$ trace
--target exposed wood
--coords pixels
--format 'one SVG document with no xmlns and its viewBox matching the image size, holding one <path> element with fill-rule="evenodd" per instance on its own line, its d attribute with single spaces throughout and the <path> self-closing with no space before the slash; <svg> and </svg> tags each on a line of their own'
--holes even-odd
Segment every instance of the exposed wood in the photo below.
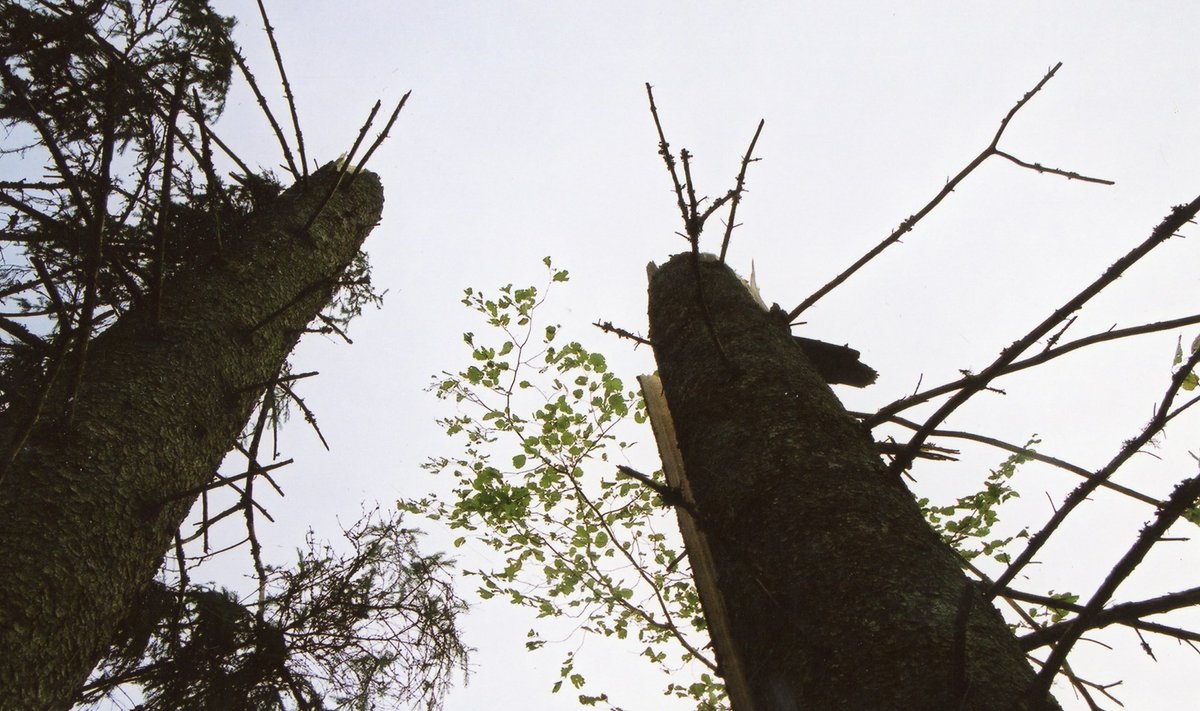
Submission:
<svg viewBox="0 0 1200 711">
<path fill-rule="evenodd" d="M 715 653 L 731 704 L 739 711 L 753 711 L 754 703 L 745 679 L 744 664 L 732 639 L 728 615 L 717 581 L 710 548 L 703 532 L 684 507 L 677 507 L 676 511 L 685 548 L 690 563 Z M 682 458 L 676 445 L 676 436 L 667 402 L 658 375 L 643 375 L 638 378 L 646 404 L 648 416 L 656 439 L 668 486 L 680 493 L 684 501 L 694 505 L 694 500 L 684 471 Z"/>
</svg>

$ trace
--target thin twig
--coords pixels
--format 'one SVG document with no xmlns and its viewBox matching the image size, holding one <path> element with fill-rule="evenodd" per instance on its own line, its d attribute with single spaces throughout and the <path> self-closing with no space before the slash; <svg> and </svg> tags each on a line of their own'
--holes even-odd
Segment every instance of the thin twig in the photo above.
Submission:
<svg viewBox="0 0 1200 711">
<path fill-rule="evenodd" d="M 234 49 L 232 54 L 238 67 L 254 94 L 258 103 L 269 123 L 283 152 L 289 171 L 296 180 L 301 180 L 301 173 L 297 168 L 289 145 L 285 136 L 258 85 L 244 58 L 238 50 Z"/>
<path fill-rule="evenodd" d="M 865 254 L 845 270 L 804 300 L 788 314 L 789 321 L 795 321 L 802 313 L 889 247 L 897 242 L 938 205 L 969 175 L 990 156 L 998 154 L 998 144 L 1009 123 L 1015 115 L 1056 73 L 1063 63 L 1059 62 L 1047 72 L 1034 88 L 1027 92 L 1005 116 L 991 142 L 969 163 L 944 185 L 934 198 L 917 212 L 906 219 L 886 238 Z M 1040 168 L 1044 172 L 1053 172 L 1067 176 L 1066 172 Z M 1085 179 L 1089 182 L 1107 182 L 1100 179 Z M 1085 178 L 1076 174 L 1071 174 L 1067 177 Z"/>
<path fill-rule="evenodd" d="M 308 170 L 304 142 L 294 98 L 281 55 L 274 33 L 274 29 L 270 23 L 262 0 L 257 1 L 258 6 L 263 23 L 281 80 L 285 96 L 290 112 L 297 144 L 303 181 L 308 178 Z"/>
<path fill-rule="evenodd" d="M 1115 185 L 1115 181 L 1105 179 L 1086 176 L 1080 174 L 1076 172 L 1053 168 L 1041 165 L 1040 163 L 1029 163 L 1018 158 L 1006 152 L 994 149 L 993 154 L 1006 159 L 1018 165 L 1038 172 L 1058 175 L 1070 179 L 1105 185 Z"/>
<path fill-rule="evenodd" d="M 651 86 L 647 81 L 645 85 L 652 115 L 659 138 L 659 153 L 666 165 L 672 181 L 681 217 L 685 224 L 689 224 L 690 216 L 684 196 L 684 190 L 677 173 L 676 164 L 663 130 L 653 95 Z"/>
<path fill-rule="evenodd" d="M 404 94 L 389 118 L 386 124 L 355 167 L 350 182 L 351 186 L 363 170 L 366 164 L 375 151 L 385 140 L 412 92 L 410 90 Z"/>
<path fill-rule="evenodd" d="M 306 422 L 312 427 L 326 450 L 330 450 L 329 445 L 318 426 L 315 415 L 311 409 L 306 404 L 303 399 L 296 394 L 289 386 L 281 382 L 278 387 L 286 393 L 301 409 L 304 415 Z"/>
<path fill-rule="evenodd" d="M 740 168 L 732 194 L 729 213 L 719 255 L 719 262 L 725 263 L 728 246 L 731 240 L 732 232 L 735 227 L 736 212 L 741 200 L 741 196 L 745 191 L 745 178 L 749 164 L 754 160 L 752 156 L 757 142 L 765 125 L 765 119 L 761 119 L 747 150 L 743 157 Z"/>
</svg>

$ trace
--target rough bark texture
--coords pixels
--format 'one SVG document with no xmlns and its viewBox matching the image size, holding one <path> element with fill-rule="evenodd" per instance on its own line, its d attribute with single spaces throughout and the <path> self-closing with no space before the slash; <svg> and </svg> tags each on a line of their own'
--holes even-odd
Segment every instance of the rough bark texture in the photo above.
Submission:
<svg viewBox="0 0 1200 711">
<path fill-rule="evenodd" d="M 1034 674 L 996 609 L 983 602 L 949 550 L 927 525 L 906 487 L 888 478 L 868 434 L 850 417 L 780 324 L 759 307 L 729 268 L 713 261 L 699 263 L 708 318 L 703 314 L 692 255 L 677 255 L 650 277 L 650 334 L 700 525 L 709 541 L 735 644 L 746 667 L 754 711 L 834 710 L 911 711 L 981 710 L 1012 711 L 1030 708 L 1024 696 Z"/>
<path fill-rule="evenodd" d="M 380 217 L 383 191 L 375 174 L 362 173 L 349 189 L 343 187 L 307 232 L 303 228 L 333 184 L 334 172 L 328 166 L 310 178 L 307 191 L 295 186 L 253 217 L 222 262 L 199 265 L 167 283 L 160 326 L 154 325 L 152 308 L 132 310 L 92 342 L 72 422 L 66 424 L 67 377 L 51 393 L 41 420 L 0 486 L 0 709 L 64 709 L 97 661 L 133 595 L 152 578 L 195 497 L 171 498 L 176 494 L 207 483 L 248 418 L 261 390 L 276 374 L 304 328 L 329 301 L 334 282 Z M 6 452 L 17 427 L 0 419 L 0 444 Z"/>
</svg>

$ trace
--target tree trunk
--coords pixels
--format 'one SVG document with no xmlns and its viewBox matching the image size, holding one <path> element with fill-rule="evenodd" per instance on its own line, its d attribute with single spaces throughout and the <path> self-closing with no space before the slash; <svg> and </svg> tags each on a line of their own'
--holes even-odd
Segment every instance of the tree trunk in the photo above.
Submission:
<svg viewBox="0 0 1200 711">
<path fill-rule="evenodd" d="M 207 484 L 246 422 L 264 386 L 275 377 L 306 325 L 328 304 L 337 279 L 381 215 L 383 190 L 376 176 L 366 172 L 336 194 L 309 230 L 303 228 L 334 184 L 335 172 L 328 166 L 253 215 L 242 233 L 227 241 L 225 260 L 193 266 L 167 283 L 157 326 L 152 303 L 129 311 L 89 345 L 84 378 L 73 403 L 74 417 L 67 423 L 70 377 L 60 377 L 48 396 L 43 414 L 0 484 L 0 709 L 64 709 L 98 660 L 134 594 L 150 581 L 196 496 L 179 494 Z M 20 429 L 17 412 L 0 421 L 0 446 L 7 453 Z"/>
<path fill-rule="evenodd" d="M 1000 615 L 963 574 L 952 551 L 930 529 L 906 486 L 888 477 L 868 433 L 848 414 L 796 345 L 785 327 L 756 304 L 732 270 L 712 260 L 695 264 L 690 254 L 676 256 L 651 275 L 649 294 L 650 334 L 699 523 L 708 540 L 734 649 L 745 673 L 752 711 L 839 710 L 1015 710 L 1036 708 L 1024 698 L 1034 674 Z M 703 276 L 703 292 L 697 291 L 697 272 Z"/>
</svg>

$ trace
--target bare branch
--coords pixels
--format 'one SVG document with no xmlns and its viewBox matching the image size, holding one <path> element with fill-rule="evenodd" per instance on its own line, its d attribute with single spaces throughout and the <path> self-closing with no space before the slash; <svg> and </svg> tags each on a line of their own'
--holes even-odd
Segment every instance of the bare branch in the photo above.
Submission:
<svg viewBox="0 0 1200 711">
<path fill-rule="evenodd" d="M 258 0 L 257 4 L 281 80 L 285 96 L 290 112 L 298 150 L 303 179 L 307 179 L 308 173 L 304 142 L 294 98 L 275 36 L 262 0 Z"/>
<path fill-rule="evenodd" d="M 690 223 L 690 215 L 685 201 L 683 187 L 679 179 L 675 161 L 664 133 L 654 99 L 651 86 L 647 81 L 645 85 L 650 105 L 651 112 L 659 138 L 659 153 L 666 165 L 672 181 L 681 218 L 686 226 Z"/>
<path fill-rule="evenodd" d="M 1118 587 L 1142 561 L 1150 549 L 1200 496 L 1200 473 L 1180 483 L 1153 521 L 1143 528 L 1137 540 L 1114 567 L 1084 608 L 1061 635 L 1043 666 L 1030 690 L 1031 698 L 1044 698 L 1055 676 L 1073 645 L 1087 629 L 1093 627 L 1104 606 Z M 1193 356 L 1191 366 L 1200 358 Z"/>
<path fill-rule="evenodd" d="M 234 49 L 233 56 L 238 67 L 254 94 L 258 103 L 269 123 L 283 152 L 289 171 L 296 180 L 301 180 L 302 176 L 296 165 L 289 145 L 280 127 L 245 60 L 240 51 Z"/>
<path fill-rule="evenodd" d="M 892 472 L 897 474 L 911 465 L 913 455 L 931 432 L 953 412 L 974 395 L 985 388 L 1033 344 L 1052 330 L 1156 247 L 1175 235 L 1182 226 L 1192 220 L 1200 210 L 1200 195 L 1190 203 L 1173 208 L 1171 212 L 1154 230 L 1148 238 L 1119 259 L 1091 284 L 1073 297 L 1024 336 L 1002 351 L 996 360 L 979 374 L 973 376 L 926 421 L 909 442 L 909 453 L 905 456 L 898 456 L 891 466 Z"/>
<path fill-rule="evenodd" d="M 375 151 L 385 140 L 412 92 L 410 90 L 403 95 L 384 127 L 358 163 L 355 167 L 353 175 L 351 177 L 351 185 L 363 170 L 366 164 Z"/>
<path fill-rule="evenodd" d="M 915 225 L 935 208 L 969 175 L 989 157 L 1001 154 L 997 146 L 1009 123 L 1015 115 L 1056 73 L 1063 63 L 1059 62 L 1047 72 L 1034 88 L 1027 92 L 1005 116 L 990 144 L 942 187 L 938 194 L 916 213 L 907 218 L 886 238 L 865 254 L 845 270 L 804 300 L 788 314 L 789 321 L 795 321 L 802 313 L 889 247 L 898 242 L 903 235 L 911 231 Z M 1004 153 L 1005 157 L 1023 166 L 1037 170 L 1095 183 L 1112 184 L 1111 181 L 1085 177 L 1081 175 L 1022 162 Z"/>
<path fill-rule="evenodd" d="M 931 436 L 961 439 L 977 442 L 1054 466 L 1078 475 L 1086 479 L 1093 476 L 1093 472 L 1064 460 L 1024 447 L 1012 444 L 993 437 L 962 431 L 936 429 L 931 432 Z M 1101 486 L 1154 506 L 1162 506 L 1163 502 L 1133 489 L 1105 480 Z M 918 423 L 896 416 L 889 416 L 886 420 L 914 430 L 921 428 Z M 863 418 L 866 413 L 850 413 L 857 417 Z"/>
<path fill-rule="evenodd" d="M 355 154 L 381 106 L 381 102 L 377 100 L 373 106 L 356 139 L 350 150 L 341 162 L 337 179 L 331 186 L 323 201 L 309 218 L 304 227 L 306 231 L 314 224 L 339 188 Z"/>
<path fill-rule="evenodd" d="M 1192 632 L 1175 627 L 1145 621 L 1141 619 L 1146 616 L 1160 614 L 1187 607 L 1200 605 L 1200 586 L 1150 599 L 1114 605 L 1099 612 L 1092 619 L 1087 629 L 1098 629 L 1113 624 L 1119 624 L 1142 630 L 1158 633 L 1181 639 L 1200 641 L 1200 633 Z M 1075 622 L 1077 618 L 1037 629 L 1019 639 L 1022 649 L 1028 651 L 1056 642 Z M 1054 598 L 1026 593 L 1006 588 L 999 594 L 1004 597 L 1080 613 L 1086 609 L 1084 605 L 1075 604 Z"/>
<path fill-rule="evenodd" d="M 1020 166 L 1042 173 L 1053 174 L 1080 181 L 1105 185 L 1115 185 L 1115 181 L 1099 178 L 1090 177 L 1082 175 L 1076 172 L 1053 168 L 1044 166 L 1039 163 L 1029 163 L 1021 160 L 1006 152 L 994 149 L 993 154 L 1006 159 Z"/>
<path fill-rule="evenodd" d="M 652 342 L 625 329 L 615 326 L 612 322 L 608 321 L 603 322 L 597 321 L 592 324 L 607 333 L 613 333 L 620 337 L 635 341 L 638 345 L 644 345 L 653 346 Z"/>
<path fill-rule="evenodd" d="M 80 218 L 87 222 L 92 218 L 77 178 L 71 169 L 61 148 L 58 144 L 55 132 L 47 122 L 44 114 L 33 103 L 27 92 L 24 81 L 12 73 L 6 62 L 0 62 L 0 77 L 7 88 L 23 105 L 27 113 L 23 118 L 31 122 L 41 138 L 42 144 L 49 153 L 62 180 L 66 184 L 73 203 Z"/>
<path fill-rule="evenodd" d="M 1127 441 L 1109 463 L 1094 473 L 1072 491 L 1046 524 L 1030 538 L 1025 548 L 996 580 L 987 596 L 994 596 L 1003 587 L 1008 585 L 1042 547 L 1067 516 L 1084 501 L 1106 480 L 1154 436 L 1161 430 L 1169 414 L 1173 400 L 1181 388 L 1188 374 L 1200 361 L 1200 351 L 1196 351 L 1174 376 L 1155 414 L 1139 434 Z M 1162 511 L 1167 511 L 1166 507 L 1160 509 L 1160 519 Z"/>
<path fill-rule="evenodd" d="M 735 187 L 729 195 L 731 203 L 729 214 L 718 260 L 724 264 L 733 229 L 737 226 L 735 221 L 737 208 L 740 203 L 741 197 L 745 190 L 745 178 L 749 164 L 754 160 L 752 156 L 757 142 L 765 125 L 765 119 L 761 119 L 749 146 L 742 160 L 740 170 L 736 180 Z"/>
<path fill-rule="evenodd" d="M 1003 369 L 999 375 L 1006 375 L 1039 365 L 1078 349 L 1103 342 L 1133 336 L 1176 329 L 1200 323 L 1200 315 L 1192 315 L 1184 317 L 1120 329 L 1114 329 L 1075 340 L 1056 348 L 1050 347 L 1038 354 L 1012 363 Z M 973 376 L 969 376 L 898 400 L 882 408 L 876 413 L 866 418 L 863 423 L 872 428 L 881 422 L 894 419 L 894 414 L 930 400 L 935 397 L 956 391 L 968 384 Z"/>
</svg>

